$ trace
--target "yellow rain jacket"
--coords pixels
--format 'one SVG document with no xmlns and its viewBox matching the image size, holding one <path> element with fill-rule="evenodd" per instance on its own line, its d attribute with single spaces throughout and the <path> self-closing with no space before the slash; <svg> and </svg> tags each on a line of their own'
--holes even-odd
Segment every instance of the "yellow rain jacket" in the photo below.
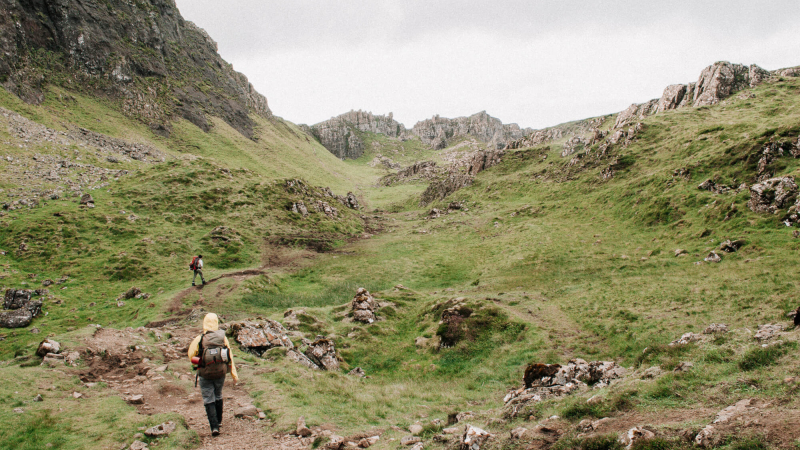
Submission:
<svg viewBox="0 0 800 450">
<path fill-rule="evenodd" d="M 216 314 L 212 313 L 208 313 L 203 320 L 203 334 L 213 331 L 217 331 L 219 328 L 218 318 Z M 233 360 L 233 356 L 227 337 L 225 337 L 225 345 L 228 347 L 230 359 L 230 372 L 235 382 L 238 382 L 238 374 Z M 199 345 L 202 335 L 198 335 L 192 342 L 189 347 L 188 354 L 189 359 L 197 355 L 198 357 Z"/>
</svg>

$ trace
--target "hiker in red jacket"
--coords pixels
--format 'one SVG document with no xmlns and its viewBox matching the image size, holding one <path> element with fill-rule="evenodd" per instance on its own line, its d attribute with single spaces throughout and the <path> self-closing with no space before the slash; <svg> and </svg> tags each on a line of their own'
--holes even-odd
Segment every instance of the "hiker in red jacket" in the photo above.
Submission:
<svg viewBox="0 0 800 450">
<path fill-rule="evenodd" d="M 204 279 L 202 271 L 203 265 L 202 255 L 199 255 L 193 259 L 190 265 L 190 269 L 194 271 L 192 282 L 192 286 L 195 286 L 195 281 L 198 274 L 200 275 L 201 279 L 203 285 L 207 284 Z"/>
</svg>

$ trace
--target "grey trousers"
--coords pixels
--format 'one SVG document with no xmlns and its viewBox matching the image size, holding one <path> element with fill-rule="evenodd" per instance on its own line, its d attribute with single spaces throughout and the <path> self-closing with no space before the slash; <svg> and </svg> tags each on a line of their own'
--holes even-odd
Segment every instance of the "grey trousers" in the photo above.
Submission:
<svg viewBox="0 0 800 450">
<path fill-rule="evenodd" d="M 224 375 L 222 378 L 215 380 L 207 380 L 200 376 L 198 380 L 204 404 L 212 404 L 218 400 L 222 400 L 222 390 L 225 379 Z"/>
<path fill-rule="evenodd" d="M 194 271 L 193 280 L 192 278 L 192 283 L 195 283 L 195 280 L 198 274 L 199 274 L 202 282 L 205 283 L 205 281 L 203 277 L 203 274 L 201 269 L 198 269 Z"/>
</svg>

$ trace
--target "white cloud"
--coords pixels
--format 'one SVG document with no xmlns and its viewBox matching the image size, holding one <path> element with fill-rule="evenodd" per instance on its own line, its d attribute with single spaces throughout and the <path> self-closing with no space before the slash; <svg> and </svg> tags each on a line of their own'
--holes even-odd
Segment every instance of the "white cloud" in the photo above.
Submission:
<svg viewBox="0 0 800 450">
<path fill-rule="evenodd" d="M 666 85 L 694 81 L 703 67 L 717 60 L 759 64 L 769 69 L 799 64 L 796 53 L 800 39 L 794 29 L 797 8 L 794 1 L 774 1 L 769 3 L 705 1 L 639 2 L 516 1 L 480 2 L 415 0 L 411 1 L 248 1 L 178 0 L 183 15 L 205 28 L 219 44 L 221 54 L 243 72 L 266 97 L 275 113 L 297 123 L 315 123 L 355 108 L 384 114 L 393 111 L 397 119 L 408 126 L 436 114 L 451 118 L 484 110 L 504 121 L 536 128 L 582 118 L 619 111 L 631 104 L 659 96 Z"/>
</svg>

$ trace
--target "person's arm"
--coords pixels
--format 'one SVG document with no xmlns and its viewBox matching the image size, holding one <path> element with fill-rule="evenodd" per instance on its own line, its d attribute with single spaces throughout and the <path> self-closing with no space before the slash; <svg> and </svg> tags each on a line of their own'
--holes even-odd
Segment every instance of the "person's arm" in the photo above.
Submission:
<svg viewBox="0 0 800 450">
<path fill-rule="evenodd" d="M 235 382 L 238 382 L 239 377 L 236 369 L 233 357 L 231 348 L 227 339 L 227 337 L 225 337 L 225 344 L 228 349 L 229 354 L 231 374 Z"/>
<path fill-rule="evenodd" d="M 197 356 L 199 348 L 199 344 L 201 337 L 202 336 L 197 336 L 192 342 L 189 347 L 188 353 L 188 357 L 190 362 L 192 357 Z"/>
</svg>

